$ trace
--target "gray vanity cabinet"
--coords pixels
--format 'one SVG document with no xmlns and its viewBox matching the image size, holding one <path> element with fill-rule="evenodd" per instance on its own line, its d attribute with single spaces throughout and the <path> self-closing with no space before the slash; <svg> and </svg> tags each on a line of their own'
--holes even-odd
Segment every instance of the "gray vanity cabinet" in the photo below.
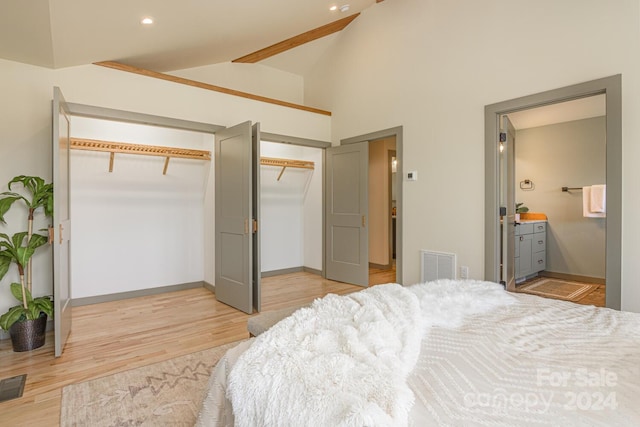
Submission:
<svg viewBox="0 0 640 427">
<path fill-rule="evenodd" d="M 516 226 L 515 239 L 515 276 L 517 282 L 527 277 L 538 273 L 546 268 L 546 221 L 538 221 L 534 222 L 524 222 L 520 223 Z"/>
</svg>

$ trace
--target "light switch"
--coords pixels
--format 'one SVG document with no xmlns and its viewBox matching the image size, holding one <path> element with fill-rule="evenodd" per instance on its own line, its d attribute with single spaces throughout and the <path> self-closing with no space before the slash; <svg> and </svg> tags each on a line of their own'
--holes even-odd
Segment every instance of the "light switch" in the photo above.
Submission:
<svg viewBox="0 0 640 427">
<path fill-rule="evenodd" d="M 417 181 L 418 177 L 418 175 L 417 171 L 411 171 L 407 172 L 407 180 L 410 181 Z"/>
</svg>

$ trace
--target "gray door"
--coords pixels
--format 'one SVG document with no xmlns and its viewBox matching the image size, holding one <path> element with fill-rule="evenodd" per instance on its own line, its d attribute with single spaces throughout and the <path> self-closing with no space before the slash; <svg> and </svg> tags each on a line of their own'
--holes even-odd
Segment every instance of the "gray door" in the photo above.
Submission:
<svg viewBox="0 0 640 427">
<path fill-rule="evenodd" d="M 253 307 L 258 313 L 261 309 L 261 256 L 260 223 L 259 225 L 260 213 L 260 146 L 261 140 L 259 123 L 255 123 L 252 128 L 252 169 L 253 175 L 252 186 L 252 212 L 253 220 L 252 229 L 253 249 L 252 253 L 253 257 L 253 270 L 252 274 L 253 286 Z"/>
<path fill-rule="evenodd" d="M 503 219 L 502 226 L 503 227 L 502 260 L 503 275 L 507 290 L 515 291 L 515 231 L 518 224 L 515 219 L 515 129 L 506 115 L 502 117 L 501 142 L 503 144 L 502 159 L 501 163 L 502 169 L 502 194 L 504 205 L 506 208 L 506 215 Z"/>
<path fill-rule="evenodd" d="M 54 87 L 53 102 L 52 144 L 53 162 L 54 208 L 53 226 L 54 230 L 53 254 L 54 260 L 54 282 L 53 286 L 54 302 L 54 323 L 55 357 L 61 356 L 70 332 L 72 323 L 71 312 L 70 251 L 70 199 L 69 195 L 70 177 L 69 163 L 70 137 L 70 115 L 68 106 L 59 88 Z"/>
<path fill-rule="evenodd" d="M 253 306 L 253 287 L 252 283 L 253 273 L 252 251 L 253 239 L 251 231 L 253 171 L 252 158 L 252 135 L 251 122 L 247 122 L 216 132 L 215 137 L 215 293 L 217 300 L 250 314 Z"/>
<path fill-rule="evenodd" d="M 364 286 L 368 286 L 369 277 L 368 256 L 368 141 L 360 143 L 328 148 L 326 152 L 326 238 L 326 275 L 328 279 Z"/>
</svg>

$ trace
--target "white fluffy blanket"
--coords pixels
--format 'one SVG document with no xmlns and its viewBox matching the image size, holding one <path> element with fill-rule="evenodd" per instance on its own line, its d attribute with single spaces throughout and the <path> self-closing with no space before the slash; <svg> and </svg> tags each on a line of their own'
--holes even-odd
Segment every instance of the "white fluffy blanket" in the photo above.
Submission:
<svg viewBox="0 0 640 427">
<path fill-rule="evenodd" d="M 230 374 L 227 395 L 232 402 L 237 426 L 389 426 L 406 425 L 408 414 L 413 403 L 413 395 L 405 380 L 418 359 L 423 331 L 423 323 L 418 300 L 415 294 L 395 283 L 373 287 L 347 296 L 329 295 L 314 302 L 311 307 L 301 309 L 277 324 L 256 339 L 253 345 L 240 357 Z"/>
<path fill-rule="evenodd" d="M 469 315 L 482 313 L 514 301 L 499 285 L 486 282 L 445 280 L 406 287 L 396 284 L 380 285 L 346 296 L 329 295 L 314 302 L 311 307 L 299 310 L 258 337 L 248 350 L 240 356 L 229 376 L 227 396 L 232 403 L 236 426 L 405 426 L 415 397 L 406 381 L 419 356 L 422 338 L 431 326 L 456 328 Z"/>
</svg>

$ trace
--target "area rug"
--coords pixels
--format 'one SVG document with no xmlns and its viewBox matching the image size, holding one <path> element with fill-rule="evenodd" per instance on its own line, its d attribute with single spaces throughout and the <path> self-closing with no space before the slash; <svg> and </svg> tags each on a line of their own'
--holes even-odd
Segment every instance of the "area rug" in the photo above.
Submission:
<svg viewBox="0 0 640 427">
<path fill-rule="evenodd" d="M 210 374 L 214 366 L 227 350 L 240 342 L 228 344 L 104 377 L 64 387 L 62 393 L 60 426 L 64 427 L 89 426 L 194 426 L 203 399 Z"/>
<path fill-rule="evenodd" d="M 550 298 L 566 300 L 575 302 L 597 289 L 599 285 L 566 281 L 555 279 L 547 278 L 523 285 L 517 288 L 517 292 L 522 292 Z"/>
</svg>

